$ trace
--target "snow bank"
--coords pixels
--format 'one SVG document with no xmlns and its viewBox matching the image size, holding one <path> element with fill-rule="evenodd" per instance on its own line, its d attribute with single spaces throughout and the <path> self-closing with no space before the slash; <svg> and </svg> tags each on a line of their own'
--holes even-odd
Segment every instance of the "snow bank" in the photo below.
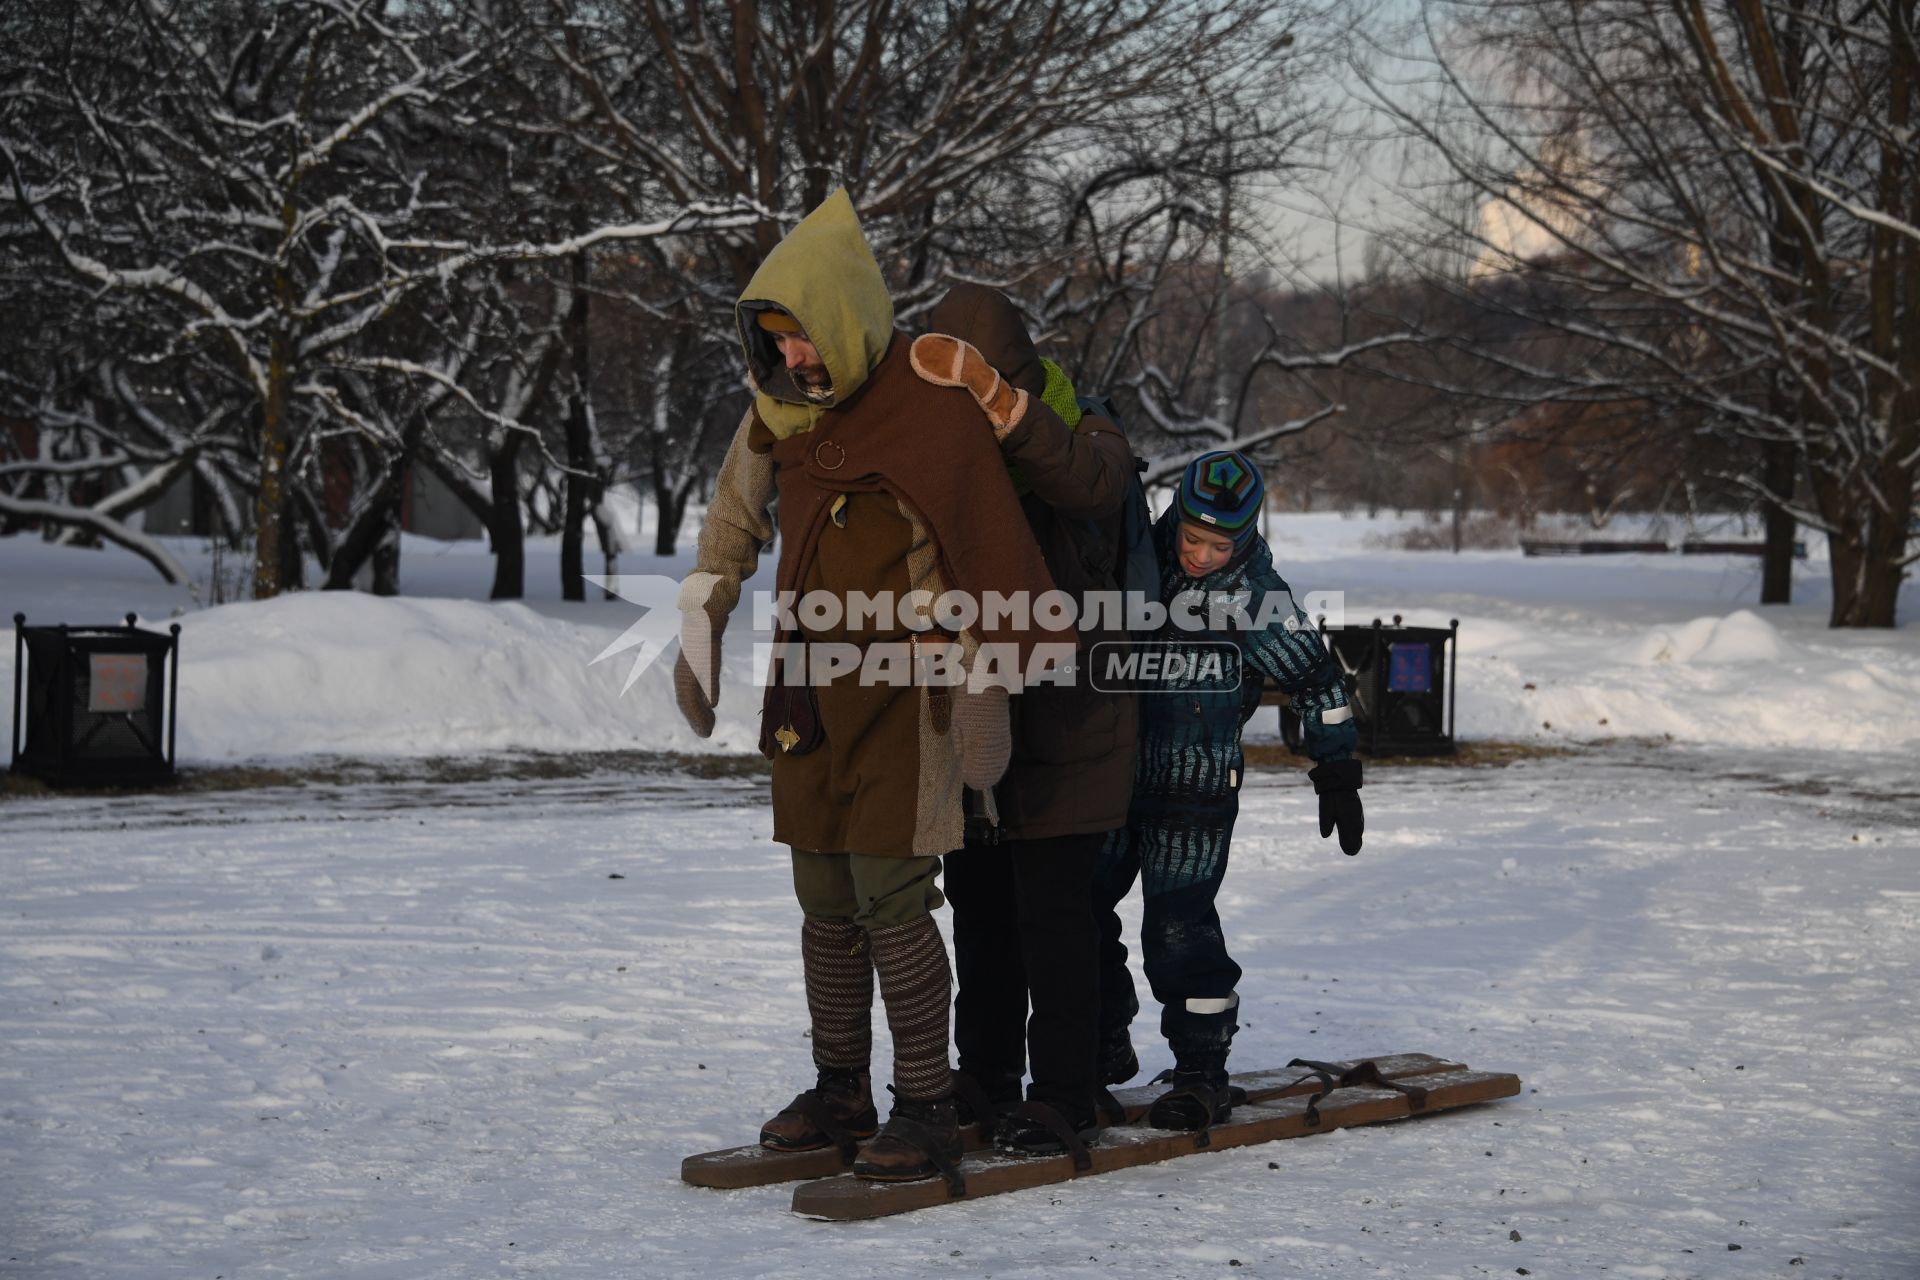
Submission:
<svg viewBox="0 0 1920 1280">
<path fill-rule="evenodd" d="M 412 755 L 519 750 L 753 751 L 759 729 L 752 634 L 744 610 L 729 630 L 718 726 L 712 740 L 695 739 L 673 707 L 670 662 L 656 664 L 622 697 L 628 658 L 592 662 L 641 612 L 621 601 L 558 602 L 557 547 L 547 542 L 530 546 L 526 603 L 484 603 L 493 565 L 483 546 L 407 539 L 401 599 L 321 592 L 202 610 L 189 590 L 164 586 L 129 552 L 59 548 L 16 537 L 0 541 L 0 611 L 25 610 L 34 621 L 110 622 L 131 607 L 155 625 L 177 613 L 184 629 L 179 745 L 183 760 L 220 760 L 305 754 Z M 1634 736 L 1783 747 L 1894 750 L 1920 743 L 1920 628 L 1839 633 L 1826 628 L 1826 580 L 1817 561 L 1797 565 L 1794 606 L 1757 608 L 1758 562 L 1738 557 L 1637 556 L 1525 559 L 1516 550 L 1445 554 L 1381 549 L 1407 522 L 1324 513 L 1270 519 L 1275 559 L 1297 593 L 1342 592 L 1350 625 L 1398 615 L 1419 626 L 1462 621 L 1457 726 L 1462 737 L 1562 741 Z M 681 576 L 690 569 L 691 526 L 676 557 L 624 556 L 626 571 Z M 204 550 L 177 539 L 172 549 L 197 572 L 208 570 Z M 0 679 L 11 682 L 12 645 L 0 652 Z M 1272 714 L 1258 717 L 1250 732 L 1272 734 Z M 1902 617 L 1912 619 L 1920 594 L 1910 589 Z M 771 556 L 752 586 L 770 586 Z"/>
<path fill-rule="evenodd" d="M 298 594 L 266 602 L 222 607 L 183 618 L 180 751 L 188 759 L 299 754 L 410 755 L 519 750 L 693 749 L 701 746 L 673 708 L 669 682 L 643 679 L 622 699 L 623 664 L 588 665 L 627 620 L 606 618 L 606 608 L 555 617 L 517 603 L 393 599 L 331 592 Z M 742 751 L 751 745 L 728 737 L 717 746 Z"/>
<path fill-rule="evenodd" d="M 1627 555 L 1528 559 L 1516 551 L 1413 552 L 1382 549 L 1395 530 L 1414 523 L 1327 513 L 1277 517 L 1270 534 L 1276 562 L 1298 596 L 1317 591 L 1341 592 L 1349 626 L 1400 615 L 1411 625 L 1443 626 L 1459 618 L 1458 731 L 1462 737 L 1554 741 L 1669 736 L 1678 741 L 1797 748 L 1898 750 L 1920 742 L 1920 594 L 1911 585 L 1902 602 L 1902 627 L 1888 631 L 1834 631 L 1826 625 L 1830 598 L 1825 565 L 1818 557 L 1796 563 L 1793 605 L 1758 607 L 1759 561 L 1741 556 Z M 1671 536 L 1674 530 L 1610 529 L 1608 537 Z"/>
<path fill-rule="evenodd" d="M 1462 620 L 1460 734 L 1477 738 L 1540 738 L 1670 737 L 1682 741 L 1838 749 L 1896 749 L 1920 739 L 1920 658 L 1909 636 L 1897 647 L 1870 649 L 1844 643 L 1860 637 L 1833 637 L 1826 643 L 1787 639 L 1778 628 L 1750 610 L 1697 618 L 1677 625 L 1645 628 L 1623 643 L 1588 635 L 1519 630 Z"/>
<path fill-rule="evenodd" d="M 1699 618 L 1671 631 L 1658 627 L 1647 633 L 1628 658 L 1646 665 L 1676 663 L 1705 665 L 1774 660 L 1781 658 L 1783 650 L 1778 631 L 1751 611 L 1742 610 L 1723 618 Z"/>
<path fill-rule="evenodd" d="M 309 592 L 258 603 L 229 605 L 182 616 L 178 749 L 183 761 L 208 761 L 305 755 L 412 756 L 508 751 L 646 750 L 744 752 L 755 746 L 735 716 L 706 741 L 695 738 L 675 709 L 665 663 L 621 695 L 628 664 L 619 657 L 593 666 L 593 660 L 638 612 L 615 605 L 544 606 L 437 599 L 386 599 L 345 592 Z M 2 661 L 11 688 L 12 645 Z"/>
</svg>

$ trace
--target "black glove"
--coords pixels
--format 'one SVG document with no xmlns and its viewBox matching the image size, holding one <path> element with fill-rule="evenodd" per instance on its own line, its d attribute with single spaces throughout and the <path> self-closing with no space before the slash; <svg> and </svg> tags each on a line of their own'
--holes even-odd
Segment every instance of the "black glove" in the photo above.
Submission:
<svg viewBox="0 0 1920 1280">
<path fill-rule="evenodd" d="M 1309 772 L 1319 798 L 1319 819 L 1321 836 L 1326 839 L 1338 827 L 1341 850 L 1350 857 L 1361 850 L 1364 825 L 1363 807 L 1358 792 L 1363 783 L 1360 761 L 1349 760 L 1321 764 Z"/>
</svg>

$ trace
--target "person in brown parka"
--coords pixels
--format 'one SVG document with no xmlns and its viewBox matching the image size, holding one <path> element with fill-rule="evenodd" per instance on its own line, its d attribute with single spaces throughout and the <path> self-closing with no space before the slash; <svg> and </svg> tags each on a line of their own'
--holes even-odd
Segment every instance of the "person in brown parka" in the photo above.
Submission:
<svg viewBox="0 0 1920 1280">
<path fill-rule="evenodd" d="M 698 546 L 697 569 L 682 586 L 682 651 L 674 678 L 680 710 L 702 737 L 712 730 L 724 627 L 774 530 L 768 508 L 777 494 L 780 547 L 777 590 L 846 599 L 852 591 L 903 598 L 916 591 L 1042 595 L 1053 587 L 982 414 L 1012 422 L 1032 409 L 1025 394 L 923 378 L 906 339 L 894 333 L 892 303 L 847 195 L 838 191 L 798 225 L 764 261 L 736 304 L 741 342 L 756 395 L 724 462 Z M 875 975 L 893 1039 L 895 1101 L 886 1127 L 862 1150 L 855 1172 L 888 1181 L 949 1173 L 960 1154 L 948 1053 L 950 970 L 932 911 L 943 901 L 935 882 L 940 858 L 964 840 L 963 786 L 990 787 L 1004 768 L 1009 748 L 1005 689 L 870 683 L 851 672 L 814 685 L 769 682 L 763 707 L 762 746 L 773 758 L 774 839 L 790 845 L 793 881 L 804 915 L 800 941 L 817 1081 L 763 1126 L 762 1144 L 781 1151 L 850 1144 L 878 1127 L 868 1079 Z M 804 609 L 781 641 L 912 649 L 929 639 L 926 611 L 910 627 L 896 612 L 808 625 Z M 1018 653 L 1023 671 L 1042 645 L 1076 640 L 984 618 L 957 641 L 969 654 L 988 643 Z M 780 678 L 798 668 L 784 657 Z"/>
<path fill-rule="evenodd" d="M 1092 889 L 1095 868 L 1106 834 L 1125 825 L 1133 785 L 1137 712 L 1135 694 L 1096 690 L 1083 670 L 1072 683 L 1035 685 L 1012 699 L 1012 763 L 972 822 L 964 850 L 946 859 L 945 889 L 952 908 L 958 988 L 954 1031 L 960 1069 L 1001 1115 L 995 1139 L 1004 1151 L 1045 1155 L 1063 1149 L 1065 1128 L 1086 1142 L 1098 1133 L 1097 1090 L 1137 1071 L 1129 1042 L 1098 1049 L 1098 935 Z M 1119 515 L 1133 474 L 1133 454 L 1116 422 L 1079 409 L 1070 381 L 1056 365 L 1041 358 L 1016 308 L 1002 293 L 966 283 L 952 289 L 928 316 L 928 331 L 964 338 L 1013 385 L 1056 411 L 1030 414 L 995 435 L 1014 478 L 1022 511 L 1058 588 L 1081 600 L 1081 632 L 1086 644 L 1122 639 L 1121 631 L 1090 629 L 1084 604 L 1087 592 L 1118 590 Z M 1021 1078 L 1030 1062 L 1032 1075 L 1022 1107 Z"/>
</svg>

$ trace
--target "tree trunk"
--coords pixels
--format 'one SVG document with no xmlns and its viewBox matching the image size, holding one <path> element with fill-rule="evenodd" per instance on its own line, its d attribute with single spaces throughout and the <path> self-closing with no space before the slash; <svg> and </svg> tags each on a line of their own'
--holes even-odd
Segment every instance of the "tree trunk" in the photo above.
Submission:
<svg viewBox="0 0 1920 1280">
<path fill-rule="evenodd" d="M 1829 535 L 1829 558 L 1833 597 L 1830 614 L 1830 626 L 1836 628 L 1860 626 L 1864 602 L 1865 572 L 1865 558 L 1860 543 L 1857 523 L 1849 522 L 1845 527 L 1834 529 Z"/>
<path fill-rule="evenodd" d="M 1214 327 L 1213 384 L 1210 408 L 1217 421 L 1228 422 L 1231 407 L 1233 374 L 1229 355 L 1230 334 L 1228 324 L 1228 314 L 1232 304 L 1231 247 L 1234 204 L 1232 136 L 1229 132 L 1226 143 L 1220 198 L 1216 292 L 1212 318 Z"/>
<path fill-rule="evenodd" d="M 603 557 L 603 599 L 610 601 L 618 598 L 611 585 L 618 577 L 618 555 L 621 548 L 620 536 L 616 525 L 608 516 L 604 502 L 594 504 L 591 516 Z"/>
<path fill-rule="evenodd" d="M 387 536 L 390 525 L 397 525 L 400 496 L 400 476 L 404 475 L 404 461 L 396 460 L 393 464 L 386 466 L 374 492 L 368 496 L 367 503 L 343 532 L 334 548 L 322 589 L 330 591 L 351 590 L 360 570 L 372 559 Z"/>
<path fill-rule="evenodd" d="M 374 575 L 374 594 L 397 595 L 401 505 L 397 482 L 390 479 L 348 530 L 334 551 L 324 584 L 323 590 L 351 590 L 361 569 L 371 563 Z M 391 589 L 382 590 L 382 582 L 391 584 Z"/>
<path fill-rule="evenodd" d="M 1458 555 L 1462 550 L 1471 466 L 1471 440 L 1460 440 L 1455 443 L 1452 450 L 1453 476 L 1451 541 L 1453 554 Z"/>
<path fill-rule="evenodd" d="M 584 528 L 588 512 L 597 500 L 589 414 L 589 376 L 587 266 L 585 249 L 574 254 L 572 266 L 573 295 L 567 318 L 572 374 L 566 430 L 568 474 L 565 478 L 565 510 L 562 534 L 560 571 L 563 600 L 584 601 Z"/>
<path fill-rule="evenodd" d="M 523 437 L 516 431 L 509 432 L 505 440 L 489 456 L 490 487 L 492 500 L 487 525 L 496 562 L 494 579 L 490 593 L 491 599 L 518 599 L 524 596 L 525 566 L 525 537 L 518 483 L 517 457 Z"/>
<path fill-rule="evenodd" d="M 1891 628 L 1895 626 L 1899 590 L 1904 574 L 1894 558 L 1881 554 L 1870 554 L 1865 565 L 1864 582 L 1856 613 L 1860 620 L 1855 626 L 1875 628 Z"/>
<path fill-rule="evenodd" d="M 658 478 L 656 473 L 654 496 L 658 517 L 656 525 L 655 554 L 659 556 L 673 556 L 676 552 L 678 530 L 683 522 L 685 509 L 692 490 L 690 485 L 677 493 L 663 480 Z"/>
<path fill-rule="evenodd" d="M 400 508 L 397 502 L 385 506 L 380 538 L 372 554 L 373 592 L 376 596 L 395 597 L 401 594 L 399 572 L 401 556 L 401 533 Z"/>
<path fill-rule="evenodd" d="M 367 452 L 367 465 L 381 468 L 379 478 L 363 509 L 339 539 L 328 565 L 324 590 L 350 590 L 363 565 L 372 564 L 375 595 L 398 595 L 401 526 L 406 494 L 418 453 L 417 445 L 426 427 L 425 415 L 415 414 L 409 421 L 398 451 L 385 459 L 370 448 Z"/>
<path fill-rule="evenodd" d="M 304 563 L 299 532 L 299 511 L 295 495 L 290 493 L 283 496 L 280 513 L 280 528 L 277 546 L 279 567 L 277 573 L 277 592 L 302 591 L 305 586 Z"/>
<path fill-rule="evenodd" d="M 383 487 L 383 492 L 370 500 L 369 505 L 346 531 L 335 549 L 322 589 L 328 591 L 351 590 L 358 572 L 374 555 L 387 533 L 390 497 Z"/>
<path fill-rule="evenodd" d="M 1854 474 L 1833 474 L 1810 459 L 1809 475 L 1821 514 L 1829 526 L 1829 554 L 1833 596 L 1829 625 L 1836 628 L 1894 627 L 1900 588 L 1906 573 L 1904 560 L 1914 511 L 1915 466 L 1901 458 L 1887 458 L 1870 485 Z M 1904 423 L 1894 427 L 1896 433 L 1906 428 Z M 1882 501 L 1872 500 L 1876 490 Z"/>
<path fill-rule="evenodd" d="M 1837 628 L 1893 627 L 1898 593 L 1905 569 L 1899 563 L 1905 542 L 1905 519 L 1896 535 L 1886 514 L 1823 502 L 1823 514 L 1830 520 L 1829 553 L 1833 595 L 1829 626 Z M 1815 481 L 1824 496 L 1830 494 L 1843 499 L 1851 495 L 1841 483 Z"/>
<path fill-rule="evenodd" d="M 584 531 L 590 500 L 591 476 L 579 474 L 592 466 L 591 453 L 586 447 L 585 402 L 576 394 L 571 398 L 566 431 L 569 472 L 565 478 L 564 518 L 562 530 L 560 573 L 563 599 L 575 601 L 584 599 Z"/>
<path fill-rule="evenodd" d="M 1791 442 L 1780 441 L 1764 444 L 1763 483 L 1771 499 L 1763 508 L 1764 529 L 1763 567 L 1760 604 L 1789 604 L 1791 600 L 1796 521 L 1787 506 L 1793 495 L 1797 465 L 1796 450 Z"/>
<path fill-rule="evenodd" d="M 287 530 L 285 469 L 288 455 L 288 424 L 291 378 L 289 343 L 284 333 L 276 333 L 272 339 L 267 388 L 260 439 L 259 470 L 255 507 L 255 555 L 253 597 L 257 600 L 273 598 L 283 589 L 284 556 L 281 544 Z"/>
<path fill-rule="evenodd" d="M 1914 492 L 1917 468 L 1908 459 L 1919 436 L 1911 417 L 1893 424 L 1890 433 L 1903 446 L 1898 454 L 1884 459 L 1877 478 L 1879 491 L 1887 496 L 1886 506 L 1869 509 L 1864 580 L 1860 613 L 1863 627 L 1895 627 L 1899 593 L 1907 571 L 1904 563 L 1910 538 L 1920 538 L 1912 529 L 1915 509 Z M 1920 399 L 1920 394 L 1908 393 L 1904 398 L 1910 403 Z"/>
</svg>

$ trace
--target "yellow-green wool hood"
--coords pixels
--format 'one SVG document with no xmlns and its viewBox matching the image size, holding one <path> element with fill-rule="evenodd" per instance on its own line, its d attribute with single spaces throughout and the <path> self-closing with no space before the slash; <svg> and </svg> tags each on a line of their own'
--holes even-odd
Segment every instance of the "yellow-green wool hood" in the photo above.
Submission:
<svg viewBox="0 0 1920 1280">
<path fill-rule="evenodd" d="M 756 391 L 755 410 L 777 438 L 784 438 L 811 429 L 823 409 L 847 402 L 884 356 L 893 333 L 893 304 L 848 194 L 837 189 L 774 248 L 749 282 L 736 304 L 736 321 L 749 373 Z M 831 398 L 810 400 L 792 379 L 770 334 L 758 326 L 755 314 L 773 307 L 791 314 L 819 353 L 831 379 Z"/>
</svg>

